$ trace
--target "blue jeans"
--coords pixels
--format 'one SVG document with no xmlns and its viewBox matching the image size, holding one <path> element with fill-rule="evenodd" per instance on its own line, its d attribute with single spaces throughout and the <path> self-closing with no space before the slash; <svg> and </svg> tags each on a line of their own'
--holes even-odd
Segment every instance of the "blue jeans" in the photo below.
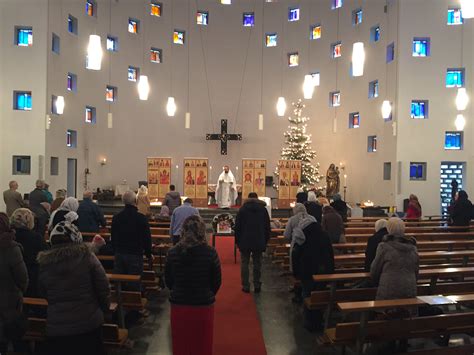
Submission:
<svg viewBox="0 0 474 355">
<path fill-rule="evenodd" d="M 138 255 L 124 254 L 116 253 L 115 256 L 114 269 L 114 273 L 120 274 L 137 275 L 142 275 L 143 271 L 143 255 Z M 134 291 L 141 291 L 141 283 L 129 283 L 126 288 L 127 290 Z"/>
</svg>

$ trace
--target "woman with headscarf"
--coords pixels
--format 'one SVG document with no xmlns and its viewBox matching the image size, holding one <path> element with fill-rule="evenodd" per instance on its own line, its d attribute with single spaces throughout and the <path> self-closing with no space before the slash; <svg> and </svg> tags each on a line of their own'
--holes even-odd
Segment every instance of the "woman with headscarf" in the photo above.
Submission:
<svg viewBox="0 0 474 355">
<path fill-rule="evenodd" d="M 51 214 L 48 230 L 52 231 L 56 225 L 60 222 L 67 221 L 76 225 L 77 227 L 77 221 L 79 217 L 77 211 L 79 207 L 79 203 L 77 199 L 73 197 L 68 197 L 62 202 L 61 207 Z"/>
<path fill-rule="evenodd" d="M 104 321 L 104 312 L 108 310 L 110 303 L 110 286 L 103 267 L 97 258 L 92 252 L 90 247 L 83 243 L 81 234 L 76 226 L 67 221 L 62 221 L 57 224 L 50 234 L 51 250 L 41 252 L 38 256 L 38 261 L 40 266 L 39 279 L 39 292 L 48 300 L 46 333 L 47 339 L 47 355 L 54 355 L 69 354 L 73 355 L 91 354 L 100 355 L 105 354 L 103 344 L 101 332 Z"/>
<path fill-rule="evenodd" d="M 221 285 L 221 270 L 219 258 L 215 249 L 207 245 L 205 222 L 198 216 L 191 216 L 186 219 L 183 224 L 179 243 L 168 251 L 165 269 L 165 282 L 170 291 L 171 315 L 171 324 L 173 351 L 173 355 L 213 355 L 213 330 L 215 297 Z"/>
<path fill-rule="evenodd" d="M 450 216 L 450 225 L 457 226 L 469 226 L 473 213 L 473 207 L 471 202 L 468 198 L 467 193 L 463 190 L 461 190 L 456 193 L 454 205 L 452 206 Z"/>
<path fill-rule="evenodd" d="M 29 279 L 29 284 L 25 296 L 32 297 L 37 297 L 37 284 L 39 268 L 37 261 L 37 257 L 38 253 L 47 248 L 43 238 L 39 234 L 34 231 L 34 215 L 29 209 L 23 208 L 19 209 L 15 210 L 10 219 L 10 225 L 15 230 L 16 240 L 23 247 L 23 257 L 27 268 Z"/>
<path fill-rule="evenodd" d="M 417 219 L 421 218 L 422 214 L 422 209 L 418 199 L 416 195 L 410 193 L 408 207 L 407 209 L 406 216 L 407 219 Z"/>
<path fill-rule="evenodd" d="M 139 189 L 138 191 L 137 198 L 137 204 L 138 212 L 148 217 L 151 215 L 150 201 L 148 195 L 148 190 L 146 186 L 142 185 Z"/>
<path fill-rule="evenodd" d="M 170 221 L 170 210 L 168 206 L 162 205 L 160 211 L 159 215 L 155 215 L 156 217 L 154 218 L 158 221 Z"/>
<path fill-rule="evenodd" d="M 365 271 L 369 273 L 372 262 L 375 258 L 378 246 L 382 241 L 383 237 L 388 234 L 387 227 L 386 229 L 387 224 L 387 220 L 383 219 L 380 219 L 375 222 L 375 232 L 368 240 L 366 249 L 365 254 Z"/>
<path fill-rule="evenodd" d="M 26 290 L 28 285 L 28 275 L 26 266 L 23 260 L 21 245 L 15 242 L 15 233 L 10 227 L 8 216 L 4 213 L 0 213 L 0 278 L 1 282 L 0 293 L 0 324 L 0 354 L 6 354 L 8 349 L 8 342 L 16 340 L 20 340 L 23 335 L 15 331 L 16 326 L 15 321 L 19 316 L 22 308 L 23 294 Z"/>
<path fill-rule="evenodd" d="M 298 225 L 301 220 L 308 214 L 306 209 L 304 205 L 301 203 L 296 203 L 294 207 L 293 208 L 293 216 L 289 218 L 285 228 L 284 235 L 284 236 L 291 244 L 293 237 L 293 231 Z"/>
</svg>

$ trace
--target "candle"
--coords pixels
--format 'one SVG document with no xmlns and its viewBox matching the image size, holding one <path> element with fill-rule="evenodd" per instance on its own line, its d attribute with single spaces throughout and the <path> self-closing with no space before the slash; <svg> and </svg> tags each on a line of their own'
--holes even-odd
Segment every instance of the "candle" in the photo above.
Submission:
<svg viewBox="0 0 474 355">
<path fill-rule="evenodd" d="M 344 187 L 348 186 L 347 185 L 347 174 L 344 174 Z"/>
</svg>

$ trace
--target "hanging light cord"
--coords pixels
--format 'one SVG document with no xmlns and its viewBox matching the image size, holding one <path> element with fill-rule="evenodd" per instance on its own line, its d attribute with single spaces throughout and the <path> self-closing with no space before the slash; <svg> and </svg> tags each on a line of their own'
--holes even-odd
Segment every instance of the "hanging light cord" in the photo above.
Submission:
<svg viewBox="0 0 474 355">
<path fill-rule="evenodd" d="M 187 112 L 191 112 L 189 111 L 190 95 L 190 41 L 191 21 L 191 10 L 190 12 L 191 5 L 189 0 L 188 3 L 188 27 L 187 25 L 188 38 L 187 53 L 188 51 L 187 66 Z"/>
<path fill-rule="evenodd" d="M 339 33 L 340 27 L 339 29 L 340 23 L 340 8 L 338 8 L 337 11 L 337 30 L 336 37 L 337 35 L 336 42 L 336 46 L 339 42 Z M 338 67 L 339 61 L 340 60 L 336 59 L 336 68 L 335 72 L 336 88 L 336 93 L 338 90 Z M 337 118 L 337 106 L 334 106 L 334 120 L 338 119 Z M 339 99 L 340 101 L 340 96 Z"/>
<path fill-rule="evenodd" d="M 263 114 L 263 88 L 264 84 L 263 81 L 264 77 L 263 73 L 264 69 L 264 45 L 262 42 L 261 51 L 261 65 L 260 86 L 260 114 Z M 265 3 L 266 2 L 262 1 L 262 25 L 261 37 L 262 39 L 263 37 L 266 42 L 265 31 Z"/>
</svg>

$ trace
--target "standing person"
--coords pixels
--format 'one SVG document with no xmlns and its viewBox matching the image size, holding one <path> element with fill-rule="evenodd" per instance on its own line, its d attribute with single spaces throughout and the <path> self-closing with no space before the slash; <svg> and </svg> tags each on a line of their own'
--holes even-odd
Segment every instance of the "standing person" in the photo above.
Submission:
<svg viewBox="0 0 474 355">
<path fill-rule="evenodd" d="M 45 195 L 48 203 L 52 204 L 53 200 L 53 198 L 52 194 L 49 190 L 49 184 L 45 182 L 44 185 L 43 192 Z"/>
<path fill-rule="evenodd" d="M 102 211 L 100 207 L 92 200 L 93 194 L 91 191 L 84 191 L 83 196 L 83 200 L 79 204 L 77 211 L 78 217 L 77 224 L 81 232 L 99 232 L 101 227 L 106 227 L 106 220 Z"/>
<path fill-rule="evenodd" d="M 322 227 L 329 235 L 332 244 L 345 243 L 344 230 L 344 224 L 341 216 L 336 211 L 333 207 L 329 206 L 323 207 Z"/>
<path fill-rule="evenodd" d="M 286 239 L 287 239 L 289 243 L 292 243 L 293 235 L 293 231 L 298 225 L 300 221 L 304 218 L 305 218 L 308 213 L 304 205 L 300 203 L 296 203 L 292 210 L 293 214 L 293 216 L 289 218 L 285 228 L 284 234 L 283 234 Z"/>
<path fill-rule="evenodd" d="M 322 217 L 322 207 L 319 203 L 318 199 L 315 192 L 313 191 L 309 191 L 308 194 L 308 199 L 304 204 L 308 214 L 312 216 L 320 223 L 321 223 Z"/>
<path fill-rule="evenodd" d="M 34 215 L 29 209 L 23 208 L 15 210 L 15 211 L 10 218 L 10 226 L 14 229 L 17 243 L 21 244 L 24 261 L 28 272 L 29 282 L 27 291 L 25 292 L 25 296 L 30 297 L 38 297 L 37 287 L 39 270 L 39 266 L 37 260 L 38 253 L 46 249 L 46 245 L 42 236 L 34 231 Z"/>
<path fill-rule="evenodd" d="M 198 216 L 194 215 L 187 218 L 183 224 L 179 243 L 168 251 L 165 269 L 165 282 L 170 291 L 171 315 L 171 326 L 173 350 L 173 355 L 213 355 L 213 337 L 214 307 L 215 297 L 221 285 L 221 270 L 219 258 L 215 249 L 207 245 L 205 222 Z"/>
<path fill-rule="evenodd" d="M 110 303 L 110 286 L 103 268 L 100 262 L 87 245 L 82 243 L 82 236 L 76 226 L 67 221 L 58 223 L 54 228 L 50 235 L 51 250 L 41 252 L 37 258 L 40 266 L 39 279 L 39 286 L 40 294 L 44 296 L 48 302 L 46 331 L 47 339 L 47 355 L 54 355 L 70 354 L 75 355 L 89 354 L 100 355 L 105 354 L 101 333 L 104 320 L 104 312 L 108 310 Z"/>
<path fill-rule="evenodd" d="M 175 191 L 175 185 L 170 185 L 170 192 L 169 192 L 165 195 L 165 199 L 163 205 L 168 207 L 169 209 L 169 213 L 171 216 L 173 212 L 177 207 L 181 206 L 181 197 L 179 193 L 180 192 Z"/>
<path fill-rule="evenodd" d="M 410 194 L 406 216 L 407 219 L 417 219 L 421 218 L 422 214 L 422 209 L 418 199 L 416 195 L 412 194 Z"/>
<path fill-rule="evenodd" d="M 388 234 L 387 228 L 387 220 L 383 219 L 380 219 L 375 222 L 375 234 L 368 238 L 365 254 L 365 271 L 369 273 L 372 262 L 375 258 L 378 246 L 383 240 L 384 236 Z"/>
<path fill-rule="evenodd" d="M 253 263 L 253 272 L 254 292 L 258 294 L 261 290 L 261 269 L 262 253 L 265 251 L 267 243 L 270 237 L 271 228 L 270 227 L 270 219 L 264 202 L 259 200 L 257 193 L 251 192 L 248 196 L 248 200 L 244 203 L 237 213 L 235 227 L 235 241 L 241 253 L 241 271 L 242 291 L 246 293 L 250 293 L 249 268 L 250 257 L 252 257 Z"/>
<path fill-rule="evenodd" d="M 149 224 L 146 217 L 142 214 L 138 212 L 136 205 L 136 194 L 132 191 L 127 191 L 122 195 L 122 200 L 125 205 L 124 209 L 113 217 L 111 231 L 111 242 L 115 252 L 114 273 L 140 275 L 143 273 L 143 254 L 147 257 L 151 264 L 153 260 L 152 253 L 151 234 Z M 132 286 L 133 290 L 140 291 L 140 284 Z"/>
<path fill-rule="evenodd" d="M 218 204 L 219 208 L 229 208 L 234 205 L 237 198 L 236 182 L 235 178 L 227 165 L 223 169 L 223 170 L 218 179 L 215 195 L 216 195 L 216 200 Z"/>
<path fill-rule="evenodd" d="M 182 205 L 175 209 L 171 217 L 170 228 L 170 234 L 173 244 L 176 245 L 179 241 L 181 233 L 182 226 L 184 222 L 188 217 L 196 215 L 199 216 L 199 212 L 198 209 L 192 206 L 193 201 L 189 198 L 187 198 Z"/>
<path fill-rule="evenodd" d="M 34 231 L 39 234 L 44 238 L 45 233 L 48 225 L 48 222 L 50 218 L 50 207 L 49 203 L 45 202 L 42 202 L 39 207 L 38 209 L 37 207 L 34 213 L 35 217 L 35 224 Z"/>
<path fill-rule="evenodd" d="M 73 223 L 77 226 L 77 221 L 79 217 L 77 213 L 79 207 L 79 203 L 77 199 L 73 197 L 67 197 L 62 203 L 59 209 L 58 209 L 51 215 L 48 229 L 51 231 L 59 222 L 66 221 Z"/>
<path fill-rule="evenodd" d="M 139 189 L 138 191 L 137 198 L 137 205 L 138 211 L 147 217 L 150 217 L 151 213 L 150 202 L 150 200 L 148 196 L 148 190 L 146 186 L 142 185 Z"/>
<path fill-rule="evenodd" d="M 9 181 L 9 189 L 3 192 L 3 197 L 6 207 L 6 212 L 9 217 L 12 215 L 15 210 L 19 208 L 25 207 L 28 205 L 24 201 L 21 195 L 18 191 L 18 183 L 15 181 Z"/>
<path fill-rule="evenodd" d="M 473 206 L 471 202 L 468 198 L 468 194 L 463 190 L 459 190 L 456 195 L 454 204 L 451 209 L 450 218 L 450 225 L 457 226 L 469 226 L 473 213 Z"/>
<path fill-rule="evenodd" d="M 28 275 L 26 266 L 24 262 L 20 245 L 15 240 L 15 233 L 10 227 L 8 217 L 5 213 L 0 213 L 0 278 L 1 282 L 0 293 L 0 319 L 7 315 L 12 315 L 13 311 L 20 313 L 22 309 L 23 293 L 27 290 L 28 282 Z M 11 339 L 8 335 L 9 327 L 0 322 L 0 354 L 7 354 L 8 344 L 11 340 L 20 340 L 18 339 Z"/>
<path fill-rule="evenodd" d="M 43 190 L 44 188 L 44 181 L 40 179 L 39 179 L 37 180 L 36 181 L 36 188 L 31 192 L 30 192 L 28 200 L 29 202 L 29 207 L 35 214 L 37 209 L 39 209 L 41 203 L 44 202 L 48 202 L 46 195 Z"/>
<path fill-rule="evenodd" d="M 338 193 L 333 196 L 333 202 L 329 205 L 334 208 L 335 211 L 339 213 L 343 221 L 343 222 L 347 222 L 348 218 L 347 214 L 348 212 L 348 208 L 346 202 L 342 200 L 341 196 Z"/>
<path fill-rule="evenodd" d="M 59 208 L 66 197 L 66 190 L 62 189 L 58 189 L 55 194 L 55 198 L 52 204 L 51 205 L 51 213 L 52 213 Z"/>
</svg>

